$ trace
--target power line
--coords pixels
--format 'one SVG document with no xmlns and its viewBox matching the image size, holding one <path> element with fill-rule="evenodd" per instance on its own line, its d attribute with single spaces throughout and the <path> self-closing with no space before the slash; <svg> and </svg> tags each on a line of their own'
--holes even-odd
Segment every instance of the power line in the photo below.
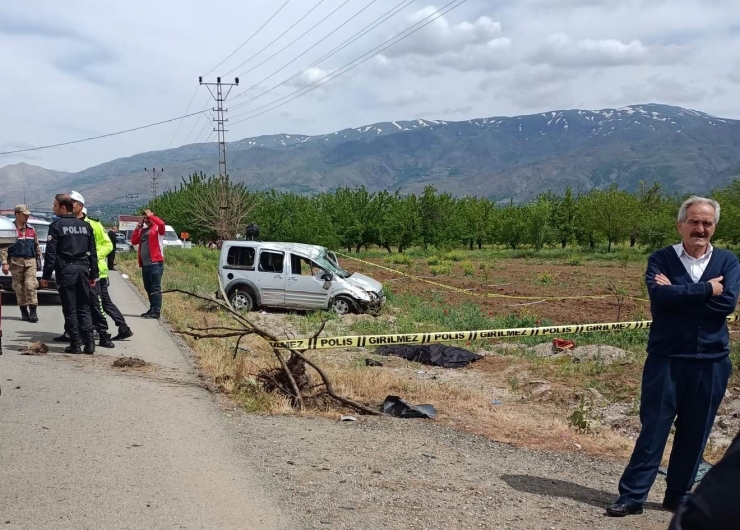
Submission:
<svg viewBox="0 0 740 530">
<path fill-rule="evenodd" d="M 201 139 L 206 133 L 210 127 L 213 133 L 213 122 L 208 120 L 204 115 L 204 121 L 203 125 L 193 141 L 193 145 L 199 143 Z"/>
<path fill-rule="evenodd" d="M 345 74 L 369 60 L 379 53 L 380 53 L 404 40 L 433 22 L 438 18 L 450 12 L 465 3 L 468 0 L 453 0 L 441 9 L 426 17 L 367 53 L 328 74 L 307 86 L 265 105 L 233 117 L 244 116 L 271 107 L 269 109 L 244 119 L 233 122 L 232 126 L 255 118 L 283 106 L 292 101 L 304 96 L 323 85 Z M 431 17 L 435 17 L 407 34 L 403 35 L 405 33 Z M 459 1 L 460 2 L 450 8 L 449 6 Z M 385 44 L 396 39 L 399 39 L 387 45 Z M 276 105 L 275 104 L 283 100 L 288 100 Z"/>
<path fill-rule="evenodd" d="M 261 49 L 256 53 L 240 64 L 226 73 L 224 76 L 228 75 L 240 68 L 259 55 L 290 31 L 301 22 L 307 18 L 310 14 L 322 4 L 326 0 L 319 0 L 319 2 L 314 6 L 297 21 L 277 37 Z M 329 15 L 329 16 L 342 7 L 342 5 Z M 350 0 L 346 0 L 345 4 L 349 1 Z M 244 74 L 240 74 L 240 76 Z"/>
<path fill-rule="evenodd" d="M 350 1 L 346 0 L 346 1 L 311 28 L 295 39 L 290 43 L 264 61 L 246 71 L 239 76 L 241 77 L 253 71 L 263 65 L 302 38 L 338 11 Z M 372 5 L 377 2 L 377 0 L 373 0 L 355 14 L 316 43 L 310 47 L 297 57 L 282 67 L 277 71 L 280 71 L 288 66 L 304 55 L 309 51 L 325 40 L 347 24 Z M 268 77 L 268 78 L 275 74 L 275 72 Z M 409 0 L 403 0 L 404 2 Z"/>
<path fill-rule="evenodd" d="M 198 120 L 195 120 L 191 129 L 184 139 L 182 144 L 181 145 L 181 146 L 187 144 L 188 139 L 190 138 L 193 132 L 198 124 Z M 208 106 L 211 100 L 211 98 L 207 96 L 207 98 L 204 105 L 202 110 L 201 113 L 202 114 L 206 112 L 210 112 L 210 109 L 207 109 Z"/>
<path fill-rule="evenodd" d="M 269 93 L 286 84 L 310 69 L 344 49 L 384 23 L 388 20 L 413 3 L 414 0 L 403 0 L 374 21 L 325 54 L 323 56 L 292 76 L 262 93 L 246 101 L 237 104 L 232 107 L 234 109 L 239 108 Z M 246 90 L 238 94 L 234 99 L 240 98 L 259 86 L 297 60 L 323 41 L 320 41 L 312 46 L 288 63 L 268 76 L 253 85 Z M 336 28 L 335 32 L 345 25 L 344 24 Z"/>
<path fill-rule="evenodd" d="M 229 59 L 235 54 L 244 46 L 248 43 L 268 25 L 287 5 L 291 0 L 286 0 L 284 4 L 264 23 L 250 36 L 238 47 L 228 56 L 223 60 L 203 75 L 203 76 L 207 76 L 215 70 Z"/>
<path fill-rule="evenodd" d="M 119 135 L 173 122 L 181 119 L 201 114 L 206 111 L 204 109 L 203 111 L 192 113 L 161 121 L 121 131 L 65 142 L 54 144 L 14 150 L 10 151 L 0 152 L 0 156 L 46 149 L 76 144 L 85 142 Z"/>
<path fill-rule="evenodd" d="M 181 119 L 175 132 L 173 136 L 167 146 L 168 150 L 177 135 L 178 134 L 184 120 L 185 119 Z M 186 114 L 188 113 L 197 93 L 198 89 L 200 85 L 196 85 L 196 87 L 191 98 L 186 110 L 185 113 Z"/>
</svg>

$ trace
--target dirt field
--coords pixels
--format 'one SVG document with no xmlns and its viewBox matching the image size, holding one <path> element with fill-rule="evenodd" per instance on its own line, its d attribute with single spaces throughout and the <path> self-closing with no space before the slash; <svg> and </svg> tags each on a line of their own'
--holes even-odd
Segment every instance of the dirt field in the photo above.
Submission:
<svg viewBox="0 0 740 530">
<path fill-rule="evenodd" d="M 433 275 L 425 259 L 416 259 L 412 266 L 393 264 L 382 258 L 368 258 L 369 262 L 387 267 L 434 282 L 469 291 L 469 296 L 429 284 L 404 278 L 395 273 L 347 258 L 341 262 L 346 269 L 369 275 L 389 286 L 395 294 L 419 294 L 440 293 L 451 305 L 472 300 L 486 310 L 499 314 L 514 312 L 530 312 L 557 324 L 616 321 L 620 312 L 616 296 L 610 290 L 610 285 L 626 290 L 627 296 L 645 299 L 644 278 L 645 267 L 643 263 L 600 261 L 582 262 L 578 265 L 564 264 L 562 260 L 555 261 L 516 259 L 494 260 L 474 257 L 463 261 L 445 261 L 452 268 L 449 274 Z M 620 320 L 649 317 L 649 303 L 626 299 L 622 305 Z M 575 299 L 553 300 L 549 298 L 603 296 L 601 299 Z M 466 275 L 462 267 L 465 262 L 473 263 L 472 275 Z M 481 265 L 488 265 L 488 271 L 481 270 Z"/>
</svg>

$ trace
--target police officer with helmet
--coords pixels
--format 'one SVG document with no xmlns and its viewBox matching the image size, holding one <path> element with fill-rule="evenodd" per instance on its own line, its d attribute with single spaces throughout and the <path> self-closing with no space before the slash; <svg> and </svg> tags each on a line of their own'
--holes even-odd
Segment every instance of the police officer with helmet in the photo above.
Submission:
<svg viewBox="0 0 740 530">
<path fill-rule="evenodd" d="M 77 218 L 73 211 L 73 202 L 69 194 L 60 194 L 55 197 L 53 208 L 57 218 L 50 226 L 49 230 L 41 287 L 48 287 L 48 282 L 55 271 L 65 319 L 65 329 L 72 343 L 63 352 L 75 354 L 81 353 L 90 354 L 95 353 L 95 346 L 90 308 L 90 287 L 95 285 L 95 279 L 99 274 L 95 242 L 90 225 L 83 220 Z"/>
</svg>

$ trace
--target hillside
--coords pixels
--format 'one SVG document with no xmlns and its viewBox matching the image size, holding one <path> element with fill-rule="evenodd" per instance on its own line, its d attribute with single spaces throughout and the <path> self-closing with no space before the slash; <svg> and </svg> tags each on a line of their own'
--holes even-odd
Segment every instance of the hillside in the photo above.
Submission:
<svg viewBox="0 0 740 530">
<path fill-rule="evenodd" d="M 284 134 L 241 139 L 228 145 L 229 175 L 255 189 L 275 188 L 279 190 L 310 193 L 348 185 L 363 185 L 373 190 L 386 188 L 417 192 L 430 184 L 458 195 L 475 194 L 499 200 L 527 200 L 548 189 L 559 191 L 569 186 L 582 191 L 615 183 L 634 190 L 640 180 L 659 181 L 675 193 L 704 192 L 727 183 L 740 168 L 740 121 L 717 118 L 701 112 L 663 105 L 652 104 L 594 111 L 567 110 L 515 117 L 496 117 L 457 122 L 421 120 L 380 123 L 318 136 Z M 182 176 L 199 170 L 209 174 L 217 172 L 217 148 L 215 144 L 193 144 L 174 149 L 145 153 L 109 162 L 63 178 L 70 186 L 80 190 L 97 203 L 127 202 L 126 195 L 137 194 L 144 200 L 149 194 L 149 183 L 143 167 L 165 167 L 159 190 L 176 185 Z"/>
<path fill-rule="evenodd" d="M 40 190 L 54 190 L 64 186 L 70 174 L 62 172 L 49 170 L 44 168 L 23 163 L 12 165 L 0 168 L 0 204 L 7 208 L 24 202 L 24 195 L 26 203 L 51 209 L 52 198 L 48 193 L 44 195 Z M 34 204 L 42 200 L 44 204 Z"/>
</svg>

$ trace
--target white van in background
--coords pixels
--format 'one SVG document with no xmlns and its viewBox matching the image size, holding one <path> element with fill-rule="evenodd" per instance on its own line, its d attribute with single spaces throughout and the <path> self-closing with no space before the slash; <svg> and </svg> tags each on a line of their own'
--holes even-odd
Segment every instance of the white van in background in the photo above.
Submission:
<svg viewBox="0 0 740 530">
<path fill-rule="evenodd" d="M 184 244 L 182 240 L 180 240 L 174 228 L 170 225 L 165 225 L 165 232 L 163 242 L 164 246 L 167 247 L 184 248 Z M 130 241 L 134 230 L 127 230 L 125 238 L 132 251 L 138 252 L 138 245 L 133 245 Z"/>
<path fill-rule="evenodd" d="M 172 247 L 183 248 L 184 246 L 183 242 L 178 236 L 176 232 L 172 226 L 166 224 L 164 238 L 163 242 L 165 247 Z"/>
</svg>

